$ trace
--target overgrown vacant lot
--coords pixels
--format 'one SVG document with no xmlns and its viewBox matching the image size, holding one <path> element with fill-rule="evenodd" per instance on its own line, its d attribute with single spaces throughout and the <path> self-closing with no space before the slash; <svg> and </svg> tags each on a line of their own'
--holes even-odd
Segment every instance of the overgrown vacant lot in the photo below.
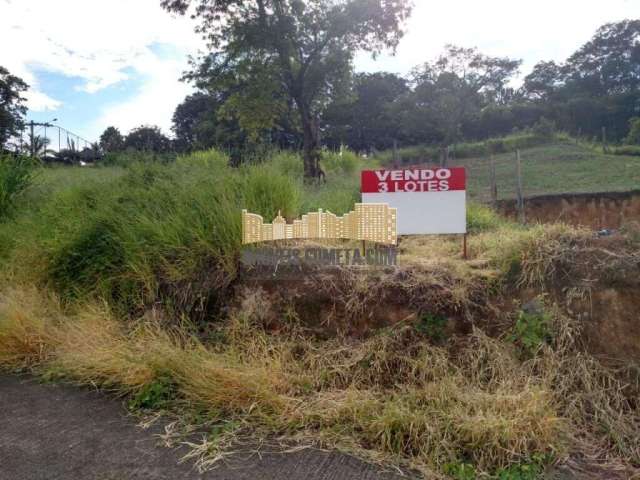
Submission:
<svg viewBox="0 0 640 480">
<path fill-rule="evenodd" d="M 568 140 L 563 141 L 559 140 L 550 144 L 523 149 L 521 153 L 523 169 L 523 185 L 526 196 L 567 193 L 582 193 L 612 191 L 627 191 L 640 188 L 640 156 L 604 154 L 599 147 L 593 147 Z M 51 191 L 89 182 L 107 182 L 123 174 L 125 169 L 119 167 L 83 168 L 47 168 L 40 173 L 38 186 L 32 190 L 34 196 L 41 190 Z M 482 202 L 490 201 L 490 163 L 487 155 L 450 160 L 450 166 L 465 166 L 468 174 L 468 191 L 471 199 Z M 516 168 L 515 153 L 495 153 L 496 176 L 499 198 L 515 198 L 516 190 Z M 386 153 L 372 159 L 361 161 L 364 168 L 379 168 L 390 156 Z M 357 192 L 359 188 L 359 178 L 351 177 L 341 185 Z M 429 157 L 414 153 L 416 159 L 407 163 L 416 164 L 421 163 L 426 159 L 429 164 Z"/>
<path fill-rule="evenodd" d="M 170 165 L 138 164 L 125 169 L 43 170 L 36 185 L 17 201 L 13 214 L 0 225 L 0 367 L 12 371 L 29 371 L 47 378 L 101 386 L 125 395 L 132 410 L 166 410 L 179 417 L 182 424 L 204 428 L 208 436 L 192 452 L 204 469 L 239 440 L 263 438 L 273 442 L 294 441 L 335 447 L 375 461 L 414 468 L 429 478 L 534 479 L 546 470 L 565 469 L 594 478 L 634 478 L 640 466 L 640 417 L 636 400 L 639 394 L 637 325 L 622 313 L 637 311 L 639 235 L 633 224 L 613 239 L 596 239 L 590 232 L 559 225 L 523 227 L 504 222 L 487 209 L 473 204 L 470 209 L 470 260 L 461 260 L 459 238 L 408 238 L 401 241 L 400 269 L 369 274 L 345 271 L 312 275 L 288 285 L 250 280 L 239 267 L 241 207 L 272 217 L 280 209 L 289 219 L 318 206 L 343 214 L 358 198 L 358 174 L 363 165 L 354 155 L 328 156 L 323 164 L 329 178 L 326 186 L 303 186 L 300 158 L 291 154 L 278 154 L 258 165 L 229 169 L 226 157 L 214 151 L 183 157 Z M 632 340 L 615 346 L 599 340 L 604 334 Z M 609 302 L 620 302 L 618 314 Z"/>
</svg>

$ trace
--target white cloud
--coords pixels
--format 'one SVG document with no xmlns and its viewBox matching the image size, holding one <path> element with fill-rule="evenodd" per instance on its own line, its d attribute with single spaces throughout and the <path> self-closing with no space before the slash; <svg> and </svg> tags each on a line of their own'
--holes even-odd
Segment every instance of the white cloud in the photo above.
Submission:
<svg viewBox="0 0 640 480">
<path fill-rule="evenodd" d="M 187 55 L 196 53 L 203 45 L 202 40 L 193 32 L 194 22 L 188 18 L 171 16 L 161 8 L 158 0 L 66 0 L 62 3 L 48 0 L 0 0 L 0 17 L 4 26 L 0 31 L 0 44 L 16 46 L 0 50 L 0 65 L 4 65 L 13 73 L 20 76 L 31 85 L 28 101 L 29 108 L 36 111 L 60 108 L 61 102 L 46 95 L 33 74 L 35 68 L 81 79 L 80 91 L 94 93 L 127 79 L 129 69 L 146 77 L 146 85 L 137 98 L 119 107 L 130 115 L 119 120 L 126 123 L 139 116 L 140 121 L 148 118 L 149 108 L 144 110 L 128 109 L 127 105 L 137 102 L 160 111 L 159 104 L 172 104 L 170 111 L 177 102 L 175 95 L 185 92 L 185 86 L 179 84 L 178 77 L 187 67 Z M 172 45 L 172 55 L 154 54 L 150 47 L 155 44 Z M 105 114 L 114 111 L 118 107 L 111 107 Z M 171 82 L 164 76 L 173 74 Z M 155 93 L 155 102 L 149 99 Z M 158 119 L 153 123 L 164 123 Z"/>
<path fill-rule="evenodd" d="M 167 131 L 174 108 L 191 89 L 177 80 L 187 67 L 187 55 L 196 53 L 203 45 L 201 38 L 193 32 L 194 22 L 187 17 L 175 17 L 161 9 L 159 0 L 68 0 L 61 2 L 46 0 L 0 0 L 0 46 L 0 64 L 29 83 L 28 105 L 32 110 L 45 111 L 62 107 L 60 100 L 47 95 L 33 73 L 36 68 L 81 79 L 77 89 L 82 92 L 95 93 L 133 77 L 144 79 L 143 86 L 124 102 L 105 106 L 96 113 L 96 119 L 78 133 L 94 138 L 104 126 L 112 124 L 126 130 L 144 123 L 158 124 Z M 477 47 L 490 55 L 502 55 L 524 59 L 523 72 L 527 73 L 538 60 L 563 60 L 591 37 L 597 27 L 609 21 L 640 17 L 640 3 L 636 0 L 608 0 L 604 6 L 601 0 L 541 0 L 527 3 L 508 0 L 415 0 L 416 8 L 396 57 L 382 56 L 376 63 L 367 55 L 359 55 L 357 61 L 358 70 L 387 70 L 405 74 L 413 67 L 435 57 L 446 43 Z M 154 52 L 153 44 L 170 45 L 170 52 Z"/>
<path fill-rule="evenodd" d="M 62 102 L 52 98 L 38 90 L 29 90 L 25 95 L 27 100 L 27 104 L 31 110 L 41 112 L 50 111 L 54 111 L 62 106 Z"/>
<path fill-rule="evenodd" d="M 97 119 L 90 127 L 92 135 L 96 137 L 109 125 L 117 126 L 124 133 L 143 124 L 157 125 L 168 133 L 171 126 L 171 119 L 176 106 L 193 90 L 191 86 L 178 80 L 186 68 L 184 61 L 176 60 L 161 60 L 156 56 L 150 53 L 139 59 L 138 71 L 145 72 L 146 78 L 142 86 L 132 99 L 127 101 L 105 107 Z"/>
</svg>

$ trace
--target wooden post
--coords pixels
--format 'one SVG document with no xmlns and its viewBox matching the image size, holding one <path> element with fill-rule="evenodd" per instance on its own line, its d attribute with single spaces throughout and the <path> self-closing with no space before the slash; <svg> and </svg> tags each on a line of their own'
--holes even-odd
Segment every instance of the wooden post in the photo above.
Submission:
<svg viewBox="0 0 640 480">
<path fill-rule="evenodd" d="M 495 163 L 493 154 L 490 154 L 490 187 L 491 201 L 494 208 L 497 206 L 498 194 L 496 176 Z"/>
<path fill-rule="evenodd" d="M 517 203 L 519 220 L 522 224 L 526 223 L 523 188 L 522 179 L 522 170 L 521 161 L 520 150 L 516 150 L 516 163 L 517 185 L 516 184 Z"/>
<path fill-rule="evenodd" d="M 467 239 L 468 235 L 466 232 L 463 236 L 463 259 L 466 260 L 468 259 L 468 250 Z"/>
<path fill-rule="evenodd" d="M 603 126 L 602 129 L 602 137 L 603 149 L 603 153 L 607 153 L 608 148 L 607 147 L 607 143 L 606 126 Z"/>
</svg>

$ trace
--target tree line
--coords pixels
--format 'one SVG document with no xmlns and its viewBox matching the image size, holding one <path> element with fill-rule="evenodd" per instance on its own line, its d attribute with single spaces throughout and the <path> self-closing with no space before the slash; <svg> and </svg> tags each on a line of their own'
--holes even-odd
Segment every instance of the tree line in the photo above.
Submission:
<svg viewBox="0 0 640 480">
<path fill-rule="evenodd" d="M 162 7 L 177 14 L 190 14 L 199 20 L 197 31 L 207 39 L 210 52 L 194 60 L 183 80 L 193 83 L 196 90 L 177 107 L 173 116 L 173 138 L 168 138 L 155 126 L 142 126 L 123 136 L 116 127 L 109 127 L 100 138 L 100 148 L 106 152 L 129 150 L 182 152 L 213 147 L 228 150 L 237 161 L 246 153 L 272 147 L 300 149 L 303 153 L 306 178 L 318 178 L 322 173 L 319 162 L 321 149 L 344 146 L 361 153 L 401 146 L 424 144 L 445 147 L 463 141 L 481 140 L 536 126 L 546 129 L 557 128 L 577 136 L 635 143 L 640 136 L 640 20 L 626 20 L 601 26 L 591 39 L 563 62 L 540 61 L 524 79 L 520 78 L 521 60 L 487 55 L 477 49 L 448 45 L 438 58 L 417 66 L 406 76 L 386 72 L 355 73 L 353 52 L 365 50 L 374 53 L 396 49 L 411 11 L 411 0 L 175 0 L 161 0 Z M 13 83 L 13 93 L 3 97 L 1 141 L 19 125 L 23 107 L 18 100 L 23 86 L 7 73 L 0 73 L 4 83 Z M 13 110 L 3 107 L 12 103 Z"/>
<path fill-rule="evenodd" d="M 640 114 L 640 20 L 627 20 L 604 25 L 595 32 L 593 38 L 562 63 L 541 60 L 525 78 L 519 87 L 513 87 L 520 74 L 521 60 L 489 56 L 475 49 L 449 45 L 437 59 L 418 66 L 406 77 L 386 72 L 368 73 L 347 73 L 341 89 L 333 89 L 318 108 L 317 126 L 322 145 L 333 148 L 343 145 L 359 152 L 390 149 L 395 145 L 407 146 L 421 144 L 448 146 L 463 141 L 481 140 L 540 125 L 546 128 L 556 128 L 580 137 L 601 140 L 604 132 L 607 141 L 636 143 L 640 133 L 637 118 Z M 222 146 L 232 150 L 243 150 L 261 142 L 288 148 L 301 148 L 304 144 L 304 133 L 297 116 L 296 107 L 285 98 L 271 95 L 262 103 L 246 98 L 241 72 L 236 71 L 232 81 L 221 82 L 215 57 L 205 58 L 187 77 L 199 88 L 178 106 L 173 117 L 173 128 L 177 147 L 186 150 Z"/>
</svg>

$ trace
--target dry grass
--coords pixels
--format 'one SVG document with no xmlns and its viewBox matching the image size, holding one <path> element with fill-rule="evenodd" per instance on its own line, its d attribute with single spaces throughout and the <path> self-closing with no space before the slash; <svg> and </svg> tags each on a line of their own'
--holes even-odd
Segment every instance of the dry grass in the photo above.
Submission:
<svg viewBox="0 0 640 480">
<path fill-rule="evenodd" d="M 0 308 L 0 366 L 7 368 L 30 368 L 37 373 L 61 375 L 74 382 L 111 388 L 124 394 L 133 394 L 156 380 L 169 378 L 175 387 L 174 402 L 184 411 L 205 412 L 209 421 L 233 421 L 249 431 L 320 442 L 372 459 L 402 464 L 439 475 L 447 464 L 469 460 L 481 471 L 489 472 L 530 458 L 537 454 L 551 454 L 560 459 L 575 448 L 577 438 L 589 438 L 589 445 L 597 445 L 599 461 L 638 462 L 638 414 L 623 394 L 625 387 L 613 373 L 575 349 L 576 332 L 566 319 L 558 317 L 556 343 L 528 361 L 519 360 L 512 344 L 488 337 L 477 330 L 469 337 L 454 341 L 450 348 L 432 346 L 410 326 L 400 326 L 363 341 L 336 339 L 323 342 L 306 339 L 295 327 L 274 337 L 257 327 L 250 318 L 234 317 L 221 330 L 226 342 L 208 347 L 182 332 L 168 333 L 151 321 L 127 328 L 101 307 L 84 307 L 80 313 L 64 315 L 55 301 L 34 290 L 4 292 Z M 221 436 L 193 447 L 195 452 L 206 453 L 200 464 L 209 466 L 211 458 L 218 458 Z M 229 446 L 229 435 L 225 435 L 223 444 Z"/>
<path fill-rule="evenodd" d="M 378 331 L 363 340 L 339 336 L 326 340 L 310 337 L 293 314 L 274 335 L 265 329 L 265 312 L 269 311 L 268 299 L 259 296 L 247 297 L 237 310 L 209 334 L 216 340 L 206 343 L 179 327 L 167 330 L 152 314 L 130 325 L 119 321 L 105 305 L 79 305 L 66 312 L 54 297 L 32 288 L 12 288 L 0 292 L 0 368 L 60 376 L 74 382 L 108 388 L 122 394 L 135 396 L 153 384 L 169 385 L 170 403 L 182 416 L 197 415 L 200 421 L 225 425 L 222 432 L 191 446 L 200 466 L 209 468 L 240 435 L 271 436 L 336 447 L 371 460 L 416 468 L 427 476 L 442 477 L 450 464 L 472 463 L 478 472 L 495 473 L 501 468 L 546 456 L 569 465 L 579 457 L 581 464 L 603 465 L 632 479 L 640 462 L 640 417 L 636 403 L 640 388 L 638 371 L 622 371 L 602 364 L 581 349 L 579 325 L 548 304 L 553 341 L 540 347 L 533 356 L 523 356 L 506 331 L 502 337 L 492 338 L 474 325 L 470 334 L 453 338 L 439 347 L 409 321 Z M 404 255 L 413 256 L 420 265 L 401 269 L 374 286 L 346 273 L 338 282 L 322 286 L 344 300 L 343 310 L 355 318 L 362 314 L 361 305 L 391 291 L 403 295 L 418 311 L 448 307 L 464 313 L 493 285 L 509 279 L 523 287 L 542 287 L 562 272 L 566 261 L 575 261 L 577 251 L 588 247 L 589 234 L 560 225 L 525 229 L 505 229 L 470 237 L 472 261 L 466 264 L 451 256 L 457 239 L 411 239 L 403 242 Z"/>
</svg>

